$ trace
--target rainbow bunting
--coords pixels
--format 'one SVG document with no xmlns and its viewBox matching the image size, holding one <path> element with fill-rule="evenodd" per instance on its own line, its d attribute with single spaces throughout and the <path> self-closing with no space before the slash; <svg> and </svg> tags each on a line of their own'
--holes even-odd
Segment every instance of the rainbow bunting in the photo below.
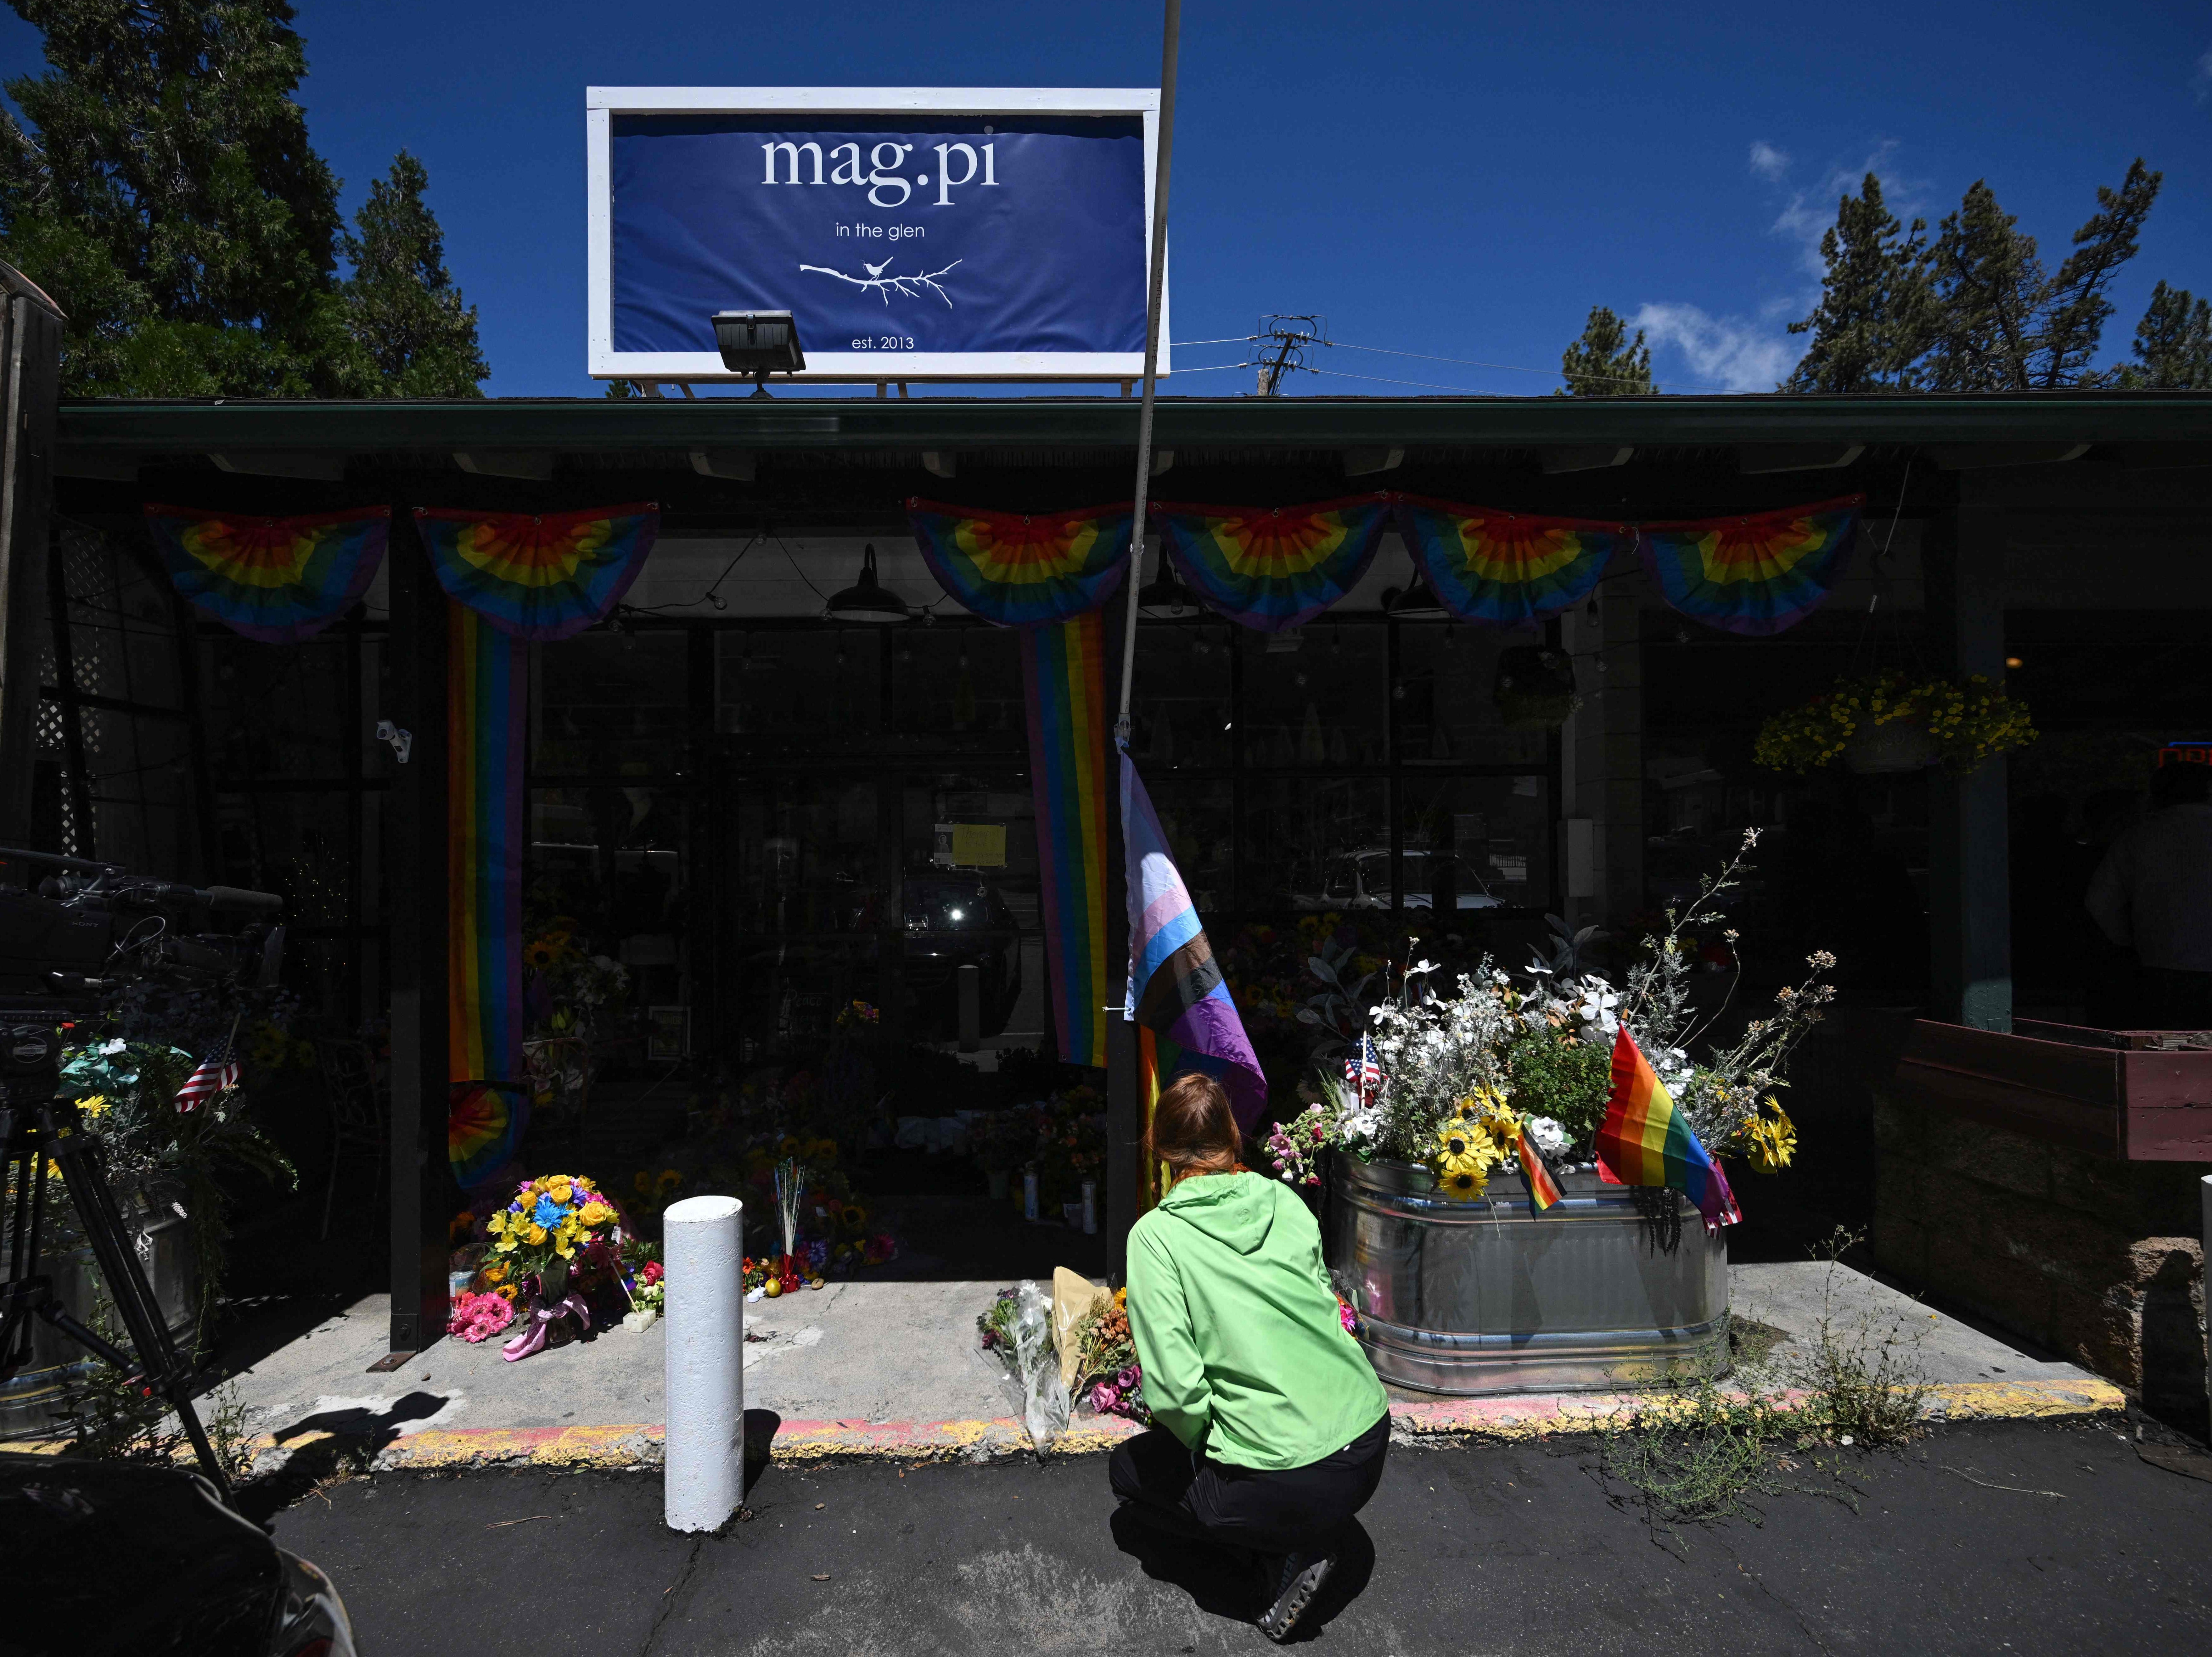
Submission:
<svg viewBox="0 0 2212 1657">
<path fill-rule="evenodd" d="M 1388 499 L 1378 495 L 1283 507 L 1242 508 L 1160 502 L 1150 510 L 1178 571 L 1208 607 L 1243 626 L 1270 633 L 1298 627 L 1338 602 L 1356 586 L 1371 562 L 1391 514 Z"/>
<path fill-rule="evenodd" d="M 1105 992 L 1107 981 L 1104 872 L 1107 854 L 1104 639 L 1102 616 L 1094 610 L 1055 625 L 1024 628 L 1018 633 L 1027 704 L 1031 780 L 1038 838 L 1041 901 L 1052 1003 L 1062 1061 L 1091 1066 L 1105 1064 Z"/>
<path fill-rule="evenodd" d="M 465 1187 L 479 1182 L 511 1158 L 528 1120 L 527 1092 L 522 1088 L 521 869 L 524 848 L 523 754 L 527 726 L 527 647 L 487 617 L 459 604 L 448 610 L 449 941 L 448 944 L 449 1152 L 457 1180 Z"/>
<path fill-rule="evenodd" d="M 244 636 L 268 643 L 297 643 L 319 632 L 358 600 L 372 582 L 387 549 L 390 509 L 355 510 L 284 518 L 208 513 L 151 503 L 143 508 L 151 538 L 179 594 Z"/>
<path fill-rule="evenodd" d="M 541 515 L 486 513 L 417 507 L 415 515 L 433 567 L 448 597 L 481 614 L 490 626 L 514 637 L 545 642 L 568 638 L 601 621 L 617 604 L 638 575 L 658 533 L 658 507 L 651 502 Z"/>
<path fill-rule="evenodd" d="M 1400 531 L 1433 594 L 1448 610 L 1462 620 L 1500 628 L 1530 627 L 1581 602 L 1595 586 L 1615 553 L 1628 546 L 1632 531 L 1627 525 L 1565 518 L 1531 516 L 1412 496 L 1398 497 Z"/>
<path fill-rule="evenodd" d="M 1612 1091 L 1607 1113 L 1595 1139 L 1599 1168 L 1614 1182 L 1629 1186 L 1669 1187 L 1686 1193 L 1711 1229 L 1735 1223 L 1741 1217 L 1722 1168 L 1710 1156 L 1624 1024 L 1619 1032 L 1612 1058 Z"/>
<path fill-rule="evenodd" d="M 1164 1037 L 1172 1072 L 1155 1063 L 1155 1081 L 1182 1071 L 1212 1075 L 1223 1084 L 1241 1127 L 1251 1132 L 1267 1105 L 1267 1082 L 1191 897 L 1171 857 L 1164 832 L 1133 762 L 1125 752 L 1121 756 L 1121 819 L 1127 859 L 1130 951 L 1124 1015 L 1146 1030 Z"/>
<path fill-rule="evenodd" d="M 1638 544 L 1644 568 L 1673 609 L 1709 625 L 1745 635 L 1767 635 L 1786 630 L 1820 605 L 1844 573 L 1853 549 L 1863 495 L 1851 496 L 1755 516 L 1640 525 Z"/>
<path fill-rule="evenodd" d="M 915 498 L 907 502 L 911 528 L 921 552 L 945 592 L 975 615 L 1002 626 L 1029 627 L 1059 622 L 1097 609 L 1117 588 L 1127 567 L 1132 511 L 1127 504 L 1045 513 L 1017 514 L 956 507 Z"/>
<path fill-rule="evenodd" d="M 1559 1187 L 1524 1125 L 1518 1132 L 1516 1142 L 1517 1155 L 1528 1189 L 1533 1211 L 1540 1213 L 1559 1201 L 1561 1194 Z"/>
</svg>

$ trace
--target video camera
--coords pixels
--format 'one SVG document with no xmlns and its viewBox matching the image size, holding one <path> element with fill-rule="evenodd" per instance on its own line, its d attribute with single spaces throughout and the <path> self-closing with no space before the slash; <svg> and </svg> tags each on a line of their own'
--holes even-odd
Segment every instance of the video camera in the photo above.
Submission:
<svg viewBox="0 0 2212 1657">
<path fill-rule="evenodd" d="M 273 989 L 281 970 L 284 930 L 276 921 L 283 900 L 273 894 L 220 886 L 198 889 L 128 873 L 117 865 L 14 848 L 0 848 L 0 1014 L 6 1023 L 90 1017 L 120 987 L 149 978 L 180 983 Z M 9 879 L 19 866 L 47 871 L 33 891 Z M 246 916 L 246 923 L 228 932 L 216 929 L 216 916 Z"/>
</svg>

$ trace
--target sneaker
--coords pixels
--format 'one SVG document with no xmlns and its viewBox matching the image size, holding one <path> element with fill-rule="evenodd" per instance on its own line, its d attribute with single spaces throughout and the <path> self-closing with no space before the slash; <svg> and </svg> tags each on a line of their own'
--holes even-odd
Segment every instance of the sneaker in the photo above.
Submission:
<svg viewBox="0 0 2212 1657">
<path fill-rule="evenodd" d="M 1282 1557 L 1275 1576 L 1273 1605 L 1258 1618 L 1258 1626 L 1270 1639 L 1279 1642 L 1286 1638 L 1337 1561 L 1334 1551 L 1304 1551 Z"/>
</svg>

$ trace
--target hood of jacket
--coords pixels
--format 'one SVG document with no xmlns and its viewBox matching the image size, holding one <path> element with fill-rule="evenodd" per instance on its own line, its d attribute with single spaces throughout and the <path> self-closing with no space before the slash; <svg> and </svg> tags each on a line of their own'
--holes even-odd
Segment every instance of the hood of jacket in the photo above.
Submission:
<svg viewBox="0 0 2212 1657">
<path fill-rule="evenodd" d="M 1243 1255 L 1255 1254 L 1265 1247 L 1275 1222 L 1278 1199 L 1273 1182 L 1257 1174 L 1194 1175 L 1175 1187 L 1159 1204 L 1159 1211 L 1192 1226 L 1221 1245 Z"/>
</svg>

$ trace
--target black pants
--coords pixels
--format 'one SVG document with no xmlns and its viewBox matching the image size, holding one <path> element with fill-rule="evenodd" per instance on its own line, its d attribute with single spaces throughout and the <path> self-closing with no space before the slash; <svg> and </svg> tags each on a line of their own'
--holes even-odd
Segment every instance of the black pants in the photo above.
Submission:
<svg viewBox="0 0 2212 1657">
<path fill-rule="evenodd" d="M 1178 1536 L 1272 1554 L 1285 1554 L 1325 1543 L 1370 1501 L 1380 1482 L 1389 1442 L 1389 1417 L 1388 1414 L 1346 1448 L 1303 1467 L 1261 1472 L 1196 1457 L 1169 1432 L 1156 1427 L 1120 1444 L 1109 1458 L 1110 1479 L 1117 1498 L 1159 1529 Z"/>
</svg>

